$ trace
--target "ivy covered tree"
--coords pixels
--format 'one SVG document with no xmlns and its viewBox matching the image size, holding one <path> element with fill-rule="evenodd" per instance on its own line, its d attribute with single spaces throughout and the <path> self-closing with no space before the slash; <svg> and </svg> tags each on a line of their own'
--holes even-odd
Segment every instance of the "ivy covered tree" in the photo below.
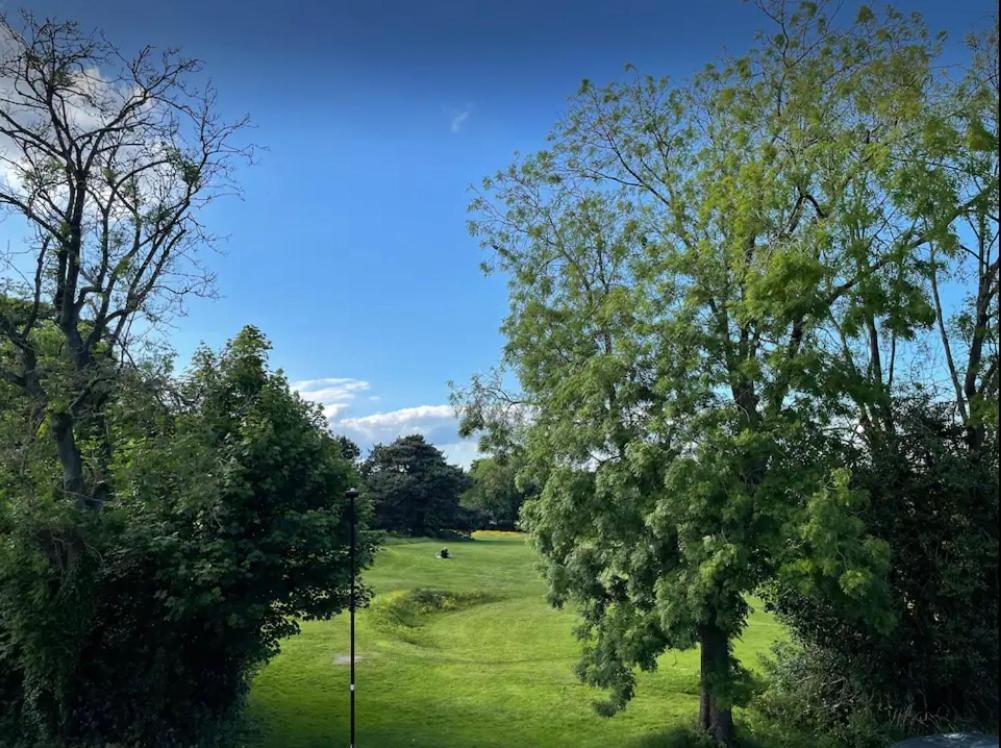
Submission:
<svg viewBox="0 0 1001 748">
<path fill-rule="evenodd" d="M 689 86 L 643 75 L 601 88 L 585 81 L 548 148 L 485 180 L 470 226 L 511 281 L 505 359 L 523 387 L 524 452 L 542 491 L 522 512 L 547 565 L 551 600 L 579 607 L 585 648 L 578 674 L 588 682 L 611 690 L 605 713 L 624 708 L 634 691 L 633 667 L 652 669 L 665 649 L 701 646 L 700 726 L 720 744 L 733 743 L 731 707 L 747 700 L 749 682 L 730 645 L 746 624 L 749 594 L 776 578 L 808 597 L 825 599 L 845 616 L 884 633 L 894 624 L 887 588 L 891 549 L 859 517 L 867 499 L 844 464 L 844 447 L 869 427 L 891 429 L 892 371 L 916 335 L 936 324 L 925 258 L 962 220 L 996 197 L 996 181 L 966 181 L 961 190 L 930 165 L 950 132 L 939 116 L 956 91 L 932 69 L 941 40 L 930 37 L 919 21 L 889 10 L 881 18 L 863 6 L 853 24 L 838 28 L 815 3 L 761 2 L 771 27 L 748 54 L 709 65 Z M 471 388 L 466 417 L 478 427 L 492 408 L 489 389 Z M 979 115 L 966 115 L 965 151 L 973 158 L 985 147 Z"/>
</svg>

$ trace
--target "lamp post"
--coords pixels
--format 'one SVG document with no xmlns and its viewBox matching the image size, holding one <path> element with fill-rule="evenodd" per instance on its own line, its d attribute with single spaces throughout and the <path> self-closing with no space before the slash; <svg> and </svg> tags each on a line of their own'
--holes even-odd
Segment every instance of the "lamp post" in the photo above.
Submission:
<svg viewBox="0 0 1001 748">
<path fill-rule="evenodd" d="M 355 748 L 356 743 L 355 736 L 355 622 L 356 596 L 356 502 L 359 492 L 354 488 L 349 488 L 345 495 L 349 502 L 350 524 L 350 599 L 349 603 L 350 637 L 350 748 Z"/>
</svg>

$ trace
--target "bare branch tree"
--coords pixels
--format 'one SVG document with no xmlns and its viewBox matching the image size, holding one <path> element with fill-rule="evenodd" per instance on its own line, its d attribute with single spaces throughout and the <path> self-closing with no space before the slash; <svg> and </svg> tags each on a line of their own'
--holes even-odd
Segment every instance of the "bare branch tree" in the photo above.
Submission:
<svg viewBox="0 0 1001 748">
<path fill-rule="evenodd" d="M 186 296 L 211 293 L 212 278 L 195 255 L 212 240 L 198 218 L 201 209 L 220 196 L 237 192 L 232 173 L 237 160 L 253 158 L 252 147 L 234 144 L 247 119 L 228 123 L 217 114 L 213 88 L 193 85 L 202 64 L 173 50 L 158 52 L 147 46 L 128 59 L 99 34 L 84 34 L 76 23 L 38 19 L 25 12 L 16 21 L 0 13 L 0 208 L 26 222 L 29 238 L 26 253 L 34 259 L 29 277 L 15 257 L 7 257 L 0 294 L 0 343 L 9 343 L 10 353 L 0 357 L 0 375 L 46 406 L 63 473 L 63 490 L 84 506 L 100 506 L 102 498 L 102 467 L 86 471 L 76 433 L 86 419 L 98 419 L 107 390 L 107 370 L 122 353 L 134 322 L 155 323 L 176 310 Z M 58 357 L 40 349 L 41 332 L 54 329 L 62 341 Z"/>
</svg>

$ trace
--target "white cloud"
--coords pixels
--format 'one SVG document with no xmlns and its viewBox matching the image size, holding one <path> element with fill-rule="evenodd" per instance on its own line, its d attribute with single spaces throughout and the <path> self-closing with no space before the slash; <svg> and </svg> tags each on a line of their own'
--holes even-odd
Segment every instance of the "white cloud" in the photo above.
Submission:
<svg viewBox="0 0 1001 748">
<path fill-rule="evenodd" d="M 473 461 L 482 456 L 478 450 L 478 439 L 468 438 L 452 443 L 435 445 L 444 452 L 449 463 L 468 469 Z"/>
<path fill-rule="evenodd" d="M 366 381 L 352 378 L 323 378 L 297 381 L 290 384 L 291 388 L 296 391 L 305 399 L 322 405 L 324 414 L 329 420 L 334 418 L 350 406 L 359 393 L 369 390 L 371 385 Z"/>
<path fill-rule="evenodd" d="M 365 454 L 373 445 L 389 443 L 399 437 L 418 433 L 444 452 L 449 462 L 466 468 L 477 455 L 476 439 L 464 439 L 458 435 L 458 417 L 451 405 L 420 405 L 391 411 L 381 412 L 359 417 L 332 419 L 330 425 L 334 432 L 349 437 L 359 445 Z"/>
<path fill-rule="evenodd" d="M 445 404 L 427 404 L 356 416 L 347 414 L 348 409 L 369 407 L 381 398 L 377 395 L 367 394 L 371 387 L 368 381 L 346 377 L 327 377 L 292 382 L 289 386 L 307 400 L 321 404 L 330 427 L 334 433 L 346 436 L 359 445 L 364 456 L 375 444 L 387 444 L 402 436 L 419 434 L 444 452 L 449 462 L 467 468 L 474 458 L 479 457 L 476 439 L 464 438 L 458 434 L 459 419 L 453 406 Z"/>
<path fill-rule="evenodd" d="M 434 436 L 443 431 L 453 431 L 457 429 L 457 419 L 453 408 L 448 405 L 421 405 L 392 411 L 377 413 L 365 416 L 338 420 L 332 426 L 343 429 L 372 442 L 390 441 L 401 435 L 419 433 L 432 440 Z"/>
<path fill-rule="evenodd" d="M 114 80 L 114 70 L 109 78 L 95 64 L 70 70 L 70 83 L 62 92 L 62 116 L 72 141 L 77 141 L 84 135 L 98 128 L 107 126 L 140 90 L 138 84 Z M 47 112 L 33 97 L 25 94 L 24 70 L 16 76 L 0 75 L 0 94 L 5 112 L 29 129 L 46 127 L 48 120 Z M 31 165 L 24 155 L 23 149 L 10 137 L 3 135 L 0 139 L 0 184 L 8 191 L 23 191 L 26 173 Z M 0 59 L 6 70 L 23 67 L 21 62 L 28 49 L 6 29 L 0 32 Z M 170 107 L 150 101 L 145 108 L 152 113 L 158 106 L 166 112 Z M 119 145 L 121 155 L 138 149 L 137 145 L 130 146 L 123 143 Z M 62 197 L 61 186 L 50 188 L 55 197 Z M 141 129 L 130 139 L 144 136 Z"/>
</svg>

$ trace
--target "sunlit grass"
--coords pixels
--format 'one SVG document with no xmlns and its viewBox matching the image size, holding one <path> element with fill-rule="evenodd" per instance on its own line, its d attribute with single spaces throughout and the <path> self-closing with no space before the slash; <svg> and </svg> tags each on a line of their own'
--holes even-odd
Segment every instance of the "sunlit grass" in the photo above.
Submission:
<svg viewBox="0 0 1001 748">
<path fill-rule="evenodd" d="M 697 651 L 664 654 L 655 673 L 640 673 L 636 698 L 624 712 L 608 720 L 596 715 L 590 705 L 603 694 L 579 683 L 571 671 L 579 653 L 579 644 L 573 637 L 574 613 L 548 607 L 534 553 L 520 533 L 478 533 L 476 543 L 448 543 L 452 559 L 435 558 L 442 541 L 395 542 L 384 547 L 365 579 L 378 595 L 372 610 L 358 612 L 358 743 L 373 748 L 412 746 L 470 748 L 474 746 L 683 746 L 698 708 Z M 302 634 L 283 643 L 283 653 L 259 673 L 251 692 L 248 715 L 254 734 L 248 744 L 257 748 L 315 748 L 347 745 L 348 703 L 347 616 L 328 622 L 304 623 Z M 782 630 L 769 615 L 757 610 L 735 652 L 753 670 Z M 414 590 L 443 591 L 449 595 L 434 595 Z"/>
</svg>

